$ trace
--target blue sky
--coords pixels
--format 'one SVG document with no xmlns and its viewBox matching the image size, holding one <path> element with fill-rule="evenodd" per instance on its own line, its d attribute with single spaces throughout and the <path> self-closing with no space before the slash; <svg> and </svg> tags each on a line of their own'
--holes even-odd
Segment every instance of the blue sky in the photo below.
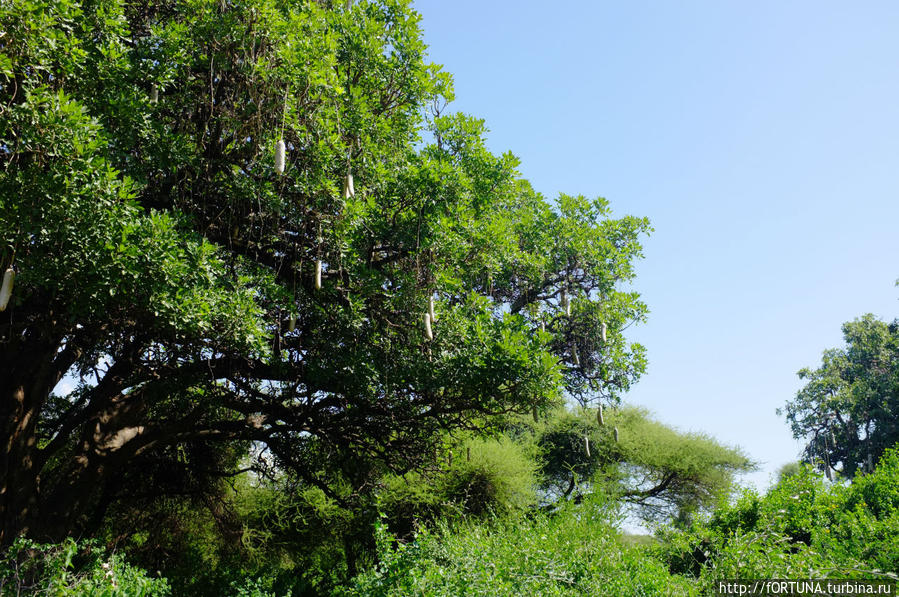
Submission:
<svg viewBox="0 0 899 597">
<path fill-rule="evenodd" d="M 899 311 L 899 119 L 899 3 L 818 1 L 572 2 L 418 0 L 431 59 L 454 75 L 457 99 L 453 108 L 486 119 L 492 151 L 510 150 L 522 159 L 521 173 L 550 199 L 560 192 L 607 197 L 616 213 L 649 217 L 656 231 L 647 240 L 635 283 L 651 310 L 648 323 L 632 330 L 631 338 L 647 345 L 649 371 L 625 400 L 650 408 L 660 420 L 685 430 L 706 432 L 762 461 L 762 470 L 744 479 L 763 489 L 778 466 L 797 458 L 800 444 L 792 439 L 786 421 L 774 413 L 801 387 L 795 371 L 819 363 L 822 350 L 841 345 L 840 324 L 868 312 L 892 321 Z"/>
</svg>

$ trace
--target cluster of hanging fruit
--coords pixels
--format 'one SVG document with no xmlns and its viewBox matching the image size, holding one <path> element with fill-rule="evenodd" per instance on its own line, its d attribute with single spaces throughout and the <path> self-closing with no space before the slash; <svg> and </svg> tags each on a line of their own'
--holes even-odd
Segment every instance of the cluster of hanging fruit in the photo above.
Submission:
<svg viewBox="0 0 899 597">
<path fill-rule="evenodd" d="M 433 325 L 436 320 L 433 295 L 428 300 L 428 309 L 423 315 L 424 334 L 427 341 L 432 341 L 434 337 L 433 330 Z M 4 309 L 10 297 L 14 272 L 10 267 L 4 276 L 2 287 L 0 291 L 0 312 Z M 286 164 L 286 146 L 283 138 L 276 142 L 274 165 L 276 172 L 281 175 L 284 171 Z M 343 182 L 342 196 L 344 200 L 355 197 L 354 180 L 349 167 Z M 566 317 L 571 317 L 571 302 L 569 298 L 567 289 L 563 288 L 560 295 L 560 305 Z M 315 262 L 315 289 L 321 289 L 322 283 L 322 261 L 319 257 Z M 295 313 L 291 313 L 288 322 L 288 332 L 294 332 L 296 325 L 297 317 Z M 603 343 L 607 343 L 607 324 L 603 321 L 600 325 L 600 337 Z M 597 408 L 597 422 L 601 427 L 605 424 L 603 409 L 601 405 Z M 580 360 L 577 350 L 572 347 L 572 354 L 575 365 L 580 367 Z M 584 436 L 586 455 L 590 458 L 590 447 L 589 438 Z M 154 85 L 151 98 L 154 104 L 158 99 L 158 91 Z M 614 441 L 619 442 L 619 429 L 614 426 L 613 431 Z M 538 411 L 536 406 L 533 406 L 533 416 L 534 422 L 538 422 Z M 540 324 L 541 331 L 545 331 L 545 322 L 542 318 Z"/>
<path fill-rule="evenodd" d="M 423 321 L 424 335 L 427 341 L 432 341 L 434 337 L 433 328 L 436 318 L 434 311 L 434 298 L 429 296 L 427 312 L 423 314 Z M 274 162 L 275 170 L 279 175 L 285 171 L 286 163 L 286 144 L 282 137 L 276 142 Z M 349 167 L 343 181 L 342 196 L 344 200 L 349 199 L 355 196 L 354 181 L 352 172 Z M 560 305 L 566 317 L 571 317 L 571 301 L 569 297 L 567 288 L 562 288 L 560 296 Z M 319 257 L 315 262 L 314 286 L 317 290 L 322 288 L 322 261 Z M 607 325 L 604 321 L 600 324 L 600 337 L 603 343 L 607 342 Z M 576 348 L 571 348 L 572 358 L 576 367 L 580 367 L 580 357 Z M 540 326 L 542 331 L 546 330 L 545 321 L 541 320 Z M 289 330 L 293 332 L 293 325 L 291 325 Z"/>
<path fill-rule="evenodd" d="M 600 404 L 597 409 L 597 422 L 600 427 L 604 426 L 605 422 L 604 411 L 602 405 Z M 619 431 L 616 425 L 613 429 L 613 435 L 615 442 L 619 442 Z"/>
<path fill-rule="evenodd" d="M 597 409 L 597 422 L 600 427 L 605 425 L 604 411 L 602 405 L 600 404 Z M 587 457 L 591 457 L 590 445 L 590 441 L 588 436 L 584 435 L 585 448 Z M 618 427 L 616 425 L 613 429 L 613 436 L 615 443 L 619 442 L 619 438 L 620 436 Z"/>
<path fill-rule="evenodd" d="M 274 160 L 274 168 L 277 174 L 283 174 L 286 167 L 286 144 L 283 137 L 276 142 Z M 343 184 L 343 198 L 348 199 L 355 196 L 353 177 L 349 168 Z M 319 256 L 315 261 L 314 268 L 314 288 L 319 291 L 322 287 L 322 279 L 323 261 Z M 291 312 L 288 319 L 287 331 L 290 333 L 295 332 L 297 320 L 297 313 Z M 321 230 L 319 230 L 318 241 L 320 247 L 322 243 Z"/>
<path fill-rule="evenodd" d="M 275 171 L 279 174 L 283 174 L 286 166 L 286 145 L 284 139 L 280 138 L 276 143 L 274 163 Z M 342 195 L 344 200 L 355 197 L 354 181 L 351 169 L 348 167 L 343 183 Z M 322 270 L 323 264 L 321 258 L 317 258 L 315 262 L 314 285 L 317 290 L 322 288 Z M 318 240 L 320 246 L 322 241 L 320 234 Z"/>
<path fill-rule="evenodd" d="M 571 302 L 567 288 L 563 287 L 560 292 L 560 298 L 559 305 L 566 317 L 571 317 Z M 579 353 L 575 345 L 571 344 L 570 351 L 573 362 L 576 368 L 581 366 L 581 361 Z M 608 339 L 608 327 L 605 321 L 601 321 L 599 337 L 604 345 Z M 541 331 L 545 331 L 545 322 L 541 319 L 540 325 Z"/>
</svg>

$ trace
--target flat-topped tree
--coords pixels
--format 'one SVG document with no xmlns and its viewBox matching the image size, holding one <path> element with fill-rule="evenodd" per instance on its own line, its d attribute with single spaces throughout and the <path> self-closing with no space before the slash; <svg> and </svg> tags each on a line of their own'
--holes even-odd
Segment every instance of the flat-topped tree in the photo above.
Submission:
<svg viewBox="0 0 899 597">
<path fill-rule="evenodd" d="M 643 371 L 642 348 L 627 345 L 621 330 L 646 313 L 636 294 L 619 292 L 617 284 L 631 278 L 646 220 L 628 217 L 612 220 L 605 202 L 563 196 L 555 209 L 518 177 L 515 157 L 487 152 L 480 120 L 443 113 L 452 95 L 450 76 L 425 61 L 417 14 L 402 0 L 357 3 L 194 0 L 146 3 L 64 1 L 3 4 L 0 15 L 0 159 L 0 269 L 17 272 L 8 307 L 0 315 L 0 519 L 0 544 L 26 533 L 49 539 L 92 528 L 122 492 L 121 472 L 197 466 L 212 475 L 231 472 L 252 441 L 268 450 L 265 463 L 285 467 L 328 491 L 327 481 L 315 474 L 322 459 L 341 454 L 402 468 L 417 465 L 439 429 L 480 426 L 493 414 L 541 410 L 565 391 L 612 400 Z M 198 462 L 174 458 L 172 446 L 229 446 L 228 457 Z M 559 313 L 558 298 L 563 288 L 571 298 L 571 315 Z M 52 393 L 67 375 L 75 389 Z M 577 346 L 579 365 L 571 362 L 571 346 Z M 422 325 L 428 313 L 432 340 Z"/>
</svg>

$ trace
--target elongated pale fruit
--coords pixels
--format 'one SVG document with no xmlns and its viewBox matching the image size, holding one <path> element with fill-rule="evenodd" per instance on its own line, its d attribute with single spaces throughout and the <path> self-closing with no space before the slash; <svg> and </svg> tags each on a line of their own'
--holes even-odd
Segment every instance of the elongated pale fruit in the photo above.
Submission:
<svg viewBox="0 0 899 597">
<path fill-rule="evenodd" d="M 288 327 L 288 332 L 292 332 L 295 331 L 297 318 L 296 314 L 292 313 L 291 313 L 289 318 Z"/>
<path fill-rule="evenodd" d="M 586 436 L 584 436 L 585 447 L 586 449 L 586 454 L 588 458 L 591 456 L 589 438 Z"/>
<path fill-rule="evenodd" d="M 546 330 L 545 325 L 545 321 L 543 320 L 541 320 L 540 324 L 540 328 L 541 332 L 545 332 Z"/>
<path fill-rule="evenodd" d="M 158 97 L 159 95 L 158 88 L 155 84 L 151 87 L 150 94 L 150 101 L 153 105 L 154 104 L 158 103 Z"/>
<path fill-rule="evenodd" d="M 604 416 L 603 409 L 602 405 L 599 405 L 597 411 L 597 422 L 600 426 L 604 425 Z"/>
<path fill-rule="evenodd" d="M 436 316 L 434 306 L 434 301 L 433 297 L 429 297 L 428 310 L 429 315 L 432 322 L 436 322 Z"/>
<path fill-rule="evenodd" d="M 570 301 L 567 292 L 564 288 L 561 292 L 560 304 L 566 314 L 566 316 L 570 316 L 571 309 L 570 308 Z"/>
<path fill-rule="evenodd" d="M 279 173 L 283 173 L 285 169 L 285 164 L 286 148 L 285 143 L 283 139 L 279 139 L 276 145 L 275 160 L 275 170 Z"/>
<path fill-rule="evenodd" d="M 614 438 L 615 442 L 618 442 L 619 440 L 619 431 L 617 427 L 616 426 L 613 430 Z"/>
<path fill-rule="evenodd" d="M 355 193 L 354 188 L 354 182 L 352 173 L 348 173 L 345 178 L 343 188 L 343 195 L 344 199 L 348 199 L 354 197 Z"/>
<path fill-rule="evenodd" d="M 15 271 L 10 267 L 5 270 L 2 281 L 2 285 L 0 285 L 0 311 L 4 311 L 8 304 L 12 294 L 15 276 Z"/>
<path fill-rule="evenodd" d="M 602 321 L 600 331 L 601 329 L 601 338 L 604 343 L 607 341 L 607 325 L 604 321 L 603 323 Z"/>
<path fill-rule="evenodd" d="M 320 259 L 315 261 L 315 289 L 321 289 L 322 285 L 322 262 Z"/>
<path fill-rule="evenodd" d="M 431 318 L 429 314 L 425 313 L 423 317 L 426 338 L 430 341 L 433 340 L 433 334 L 431 324 Z"/>
</svg>

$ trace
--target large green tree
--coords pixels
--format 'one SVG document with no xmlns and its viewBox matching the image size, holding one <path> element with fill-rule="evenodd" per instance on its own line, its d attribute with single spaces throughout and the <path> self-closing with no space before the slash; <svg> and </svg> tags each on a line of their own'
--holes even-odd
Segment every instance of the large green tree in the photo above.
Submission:
<svg viewBox="0 0 899 597">
<path fill-rule="evenodd" d="M 606 200 L 563 196 L 552 206 L 519 177 L 512 154 L 492 155 L 485 147 L 483 122 L 445 110 L 452 97 L 451 77 L 426 61 L 417 15 L 406 1 L 208 0 L 129 2 L 118 0 L 17 0 L 0 4 L 0 267 L 16 272 L 10 303 L 0 316 L 0 544 L 24 533 L 51 539 L 96 527 L 107 508 L 145 478 L 177 480 L 177 470 L 210 477 L 234 471 L 243 453 L 258 453 L 257 466 L 286 469 L 337 499 L 321 463 L 381 460 L 398 470 L 419 464 L 440 429 L 481 426 L 494 414 L 545 409 L 565 392 L 583 401 L 614 401 L 644 370 L 643 350 L 622 337 L 626 325 L 645 316 L 645 306 L 620 284 L 631 279 L 646 219 L 611 219 Z M 351 480 L 358 492 L 366 486 L 365 466 Z M 77 382 L 72 391 L 53 392 L 66 377 Z M 164 482 L 146 489 L 169 491 Z"/>
<path fill-rule="evenodd" d="M 860 470 L 871 472 L 885 450 L 899 443 L 899 321 L 888 324 L 869 314 L 842 325 L 846 347 L 825 351 L 820 368 L 800 370 L 799 375 L 807 383 L 783 409 L 795 437 L 806 442 L 803 459 L 829 474 L 831 468 L 850 478 Z"/>
</svg>

